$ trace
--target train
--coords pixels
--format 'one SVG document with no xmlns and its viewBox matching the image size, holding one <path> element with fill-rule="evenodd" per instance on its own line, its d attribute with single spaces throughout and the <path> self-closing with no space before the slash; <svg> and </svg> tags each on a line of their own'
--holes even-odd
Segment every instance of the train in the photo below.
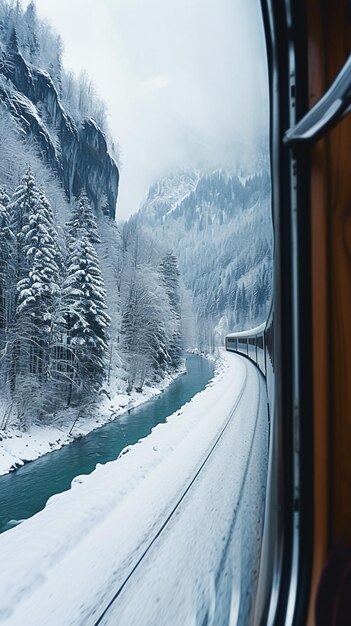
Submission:
<svg viewBox="0 0 351 626">
<path fill-rule="evenodd" d="M 270 145 L 274 244 L 272 307 L 266 324 L 250 331 L 228 333 L 225 343 L 227 350 L 237 352 L 254 361 L 266 379 L 270 421 L 269 460 L 262 553 L 254 622 L 255 626 L 345 626 L 351 623 L 351 470 L 350 453 L 351 431 L 351 227 L 351 55 L 351 3 L 347 0 L 261 0 L 267 50 L 270 97 Z"/>
<path fill-rule="evenodd" d="M 225 346 L 226 350 L 239 353 L 247 357 L 255 363 L 261 371 L 264 376 L 266 375 L 266 349 L 265 332 L 266 324 L 264 323 L 250 330 L 237 332 L 227 334 L 225 338 Z"/>
</svg>

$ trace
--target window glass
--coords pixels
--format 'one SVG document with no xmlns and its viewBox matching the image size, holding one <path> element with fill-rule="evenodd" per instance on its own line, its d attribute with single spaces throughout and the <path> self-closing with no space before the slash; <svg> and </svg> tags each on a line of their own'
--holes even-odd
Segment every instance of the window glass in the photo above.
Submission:
<svg viewBox="0 0 351 626">
<path fill-rule="evenodd" d="M 0 612 L 23 624 L 29 601 L 31 623 L 81 623 L 140 624 L 246 624 L 253 618 L 259 581 L 268 459 L 268 425 L 265 371 L 264 333 L 272 296 L 272 228 L 271 224 L 267 62 L 259 0 L 59 0 L 0 0 L 0 474 L 0 553 L 9 555 L 2 562 L 0 585 L 12 590 Z M 30 583 L 36 571 L 44 582 Z"/>
</svg>

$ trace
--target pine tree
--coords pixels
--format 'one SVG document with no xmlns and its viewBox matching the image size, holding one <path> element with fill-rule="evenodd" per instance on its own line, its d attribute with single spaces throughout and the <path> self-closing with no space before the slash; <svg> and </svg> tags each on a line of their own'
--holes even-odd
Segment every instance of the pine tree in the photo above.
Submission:
<svg viewBox="0 0 351 626">
<path fill-rule="evenodd" d="M 11 202 L 9 205 L 10 221 L 11 227 L 16 237 L 17 241 L 16 249 L 17 251 L 17 281 L 21 278 L 26 268 L 24 250 L 24 233 L 23 228 L 28 224 L 29 214 L 35 212 L 39 199 L 39 191 L 31 168 L 28 168 L 22 179 L 21 183 L 14 192 Z"/>
<path fill-rule="evenodd" d="M 26 26 L 25 31 L 26 36 L 24 45 L 27 49 L 28 53 L 28 57 L 31 63 L 35 63 L 38 59 L 40 51 L 40 44 L 39 39 L 37 34 L 38 26 L 37 15 L 35 3 L 31 1 L 28 6 L 26 10 L 24 15 L 25 25 Z"/>
<path fill-rule="evenodd" d="M 63 94 L 62 84 L 63 66 L 62 62 L 63 50 L 63 43 L 62 39 L 59 34 L 56 38 L 56 42 L 55 52 L 53 60 L 49 63 L 49 72 L 52 79 L 54 83 L 60 97 L 61 98 Z"/>
<path fill-rule="evenodd" d="M 21 368 L 20 358 L 24 340 L 24 334 L 29 338 L 29 332 L 24 333 L 24 329 L 19 326 L 16 312 L 19 294 L 16 285 L 24 278 L 28 275 L 28 270 L 24 248 L 25 226 L 28 226 L 29 220 L 29 215 L 35 212 L 39 199 L 39 191 L 36 185 L 34 176 L 30 168 L 28 168 L 20 184 L 15 191 L 8 207 L 10 218 L 10 226 L 16 239 L 14 261 L 15 275 L 14 275 L 11 307 L 12 313 L 12 326 L 11 337 L 9 374 L 10 384 L 12 394 L 15 392 L 17 376 Z M 27 353 L 27 360 L 29 363 L 29 358 Z"/>
<path fill-rule="evenodd" d="M 247 328 L 249 315 L 249 304 L 247 298 L 246 292 L 245 285 L 246 284 L 242 283 L 241 290 L 241 312 L 240 310 L 241 318 L 242 322 L 244 326 L 244 328 Z"/>
<path fill-rule="evenodd" d="M 65 266 L 65 264 L 58 240 L 58 236 L 54 221 L 54 215 L 52 207 L 48 200 L 42 187 L 39 187 L 39 199 L 40 203 L 45 211 L 46 216 L 48 221 L 49 234 L 51 235 L 53 242 L 53 249 L 55 256 L 55 261 L 60 271 L 60 273 L 63 277 Z"/>
<path fill-rule="evenodd" d="M 11 289 L 14 281 L 14 277 L 13 273 L 14 269 L 15 238 L 10 226 L 10 215 L 8 210 L 8 206 L 10 201 L 5 189 L 0 189 L 0 340 L 1 344 L 5 339 L 10 324 L 11 316 Z"/>
<path fill-rule="evenodd" d="M 102 383 L 105 373 L 105 357 L 108 344 L 108 330 L 110 319 L 106 312 L 105 291 L 97 254 L 87 235 L 71 243 L 67 267 L 67 275 L 63 285 L 63 300 L 67 331 L 68 348 L 71 356 L 70 371 L 70 381 L 67 404 L 71 403 L 73 389 L 86 391 L 95 389 Z"/>
<path fill-rule="evenodd" d="M 258 323 L 260 307 L 261 291 L 261 274 L 259 274 L 256 280 L 251 289 L 250 308 L 250 321 L 252 326 L 254 326 Z"/>
<path fill-rule="evenodd" d="M 19 51 L 18 39 L 16 30 L 17 29 L 13 28 L 10 36 L 7 48 L 7 52 L 10 58 L 14 57 Z"/>
<path fill-rule="evenodd" d="M 87 196 L 84 190 L 83 190 L 77 202 L 74 207 L 72 218 L 66 223 L 69 239 L 69 244 L 82 236 L 87 237 L 92 244 L 99 244 L 101 241 L 97 229 L 96 221 L 94 216 Z"/>
<path fill-rule="evenodd" d="M 59 264 L 61 258 L 53 225 L 52 209 L 42 190 L 35 189 L 36 201 L 30 205 L 26 220 L 19 234 L 23 246 L 24 266 L 23 270 L 25 274 L 17 283 L 17 291 L 18 295 L 16 313 L 18 327 L 21 334 L 26 337 L 29 344 L 29 372 L 37 375 L 41 381 L 47 376 L 54 314 L 60 293 L 61 274 Z"/>
<path fill-rule="evenodd" d="M 180 293 L 179 278 L 180 274 L 176 257 L 171 253 L 169 253 L 162 259 L 160 267 L 161 273 L 170 304 L 171 309 L 174 315 L 176 322 L 176 328 L 171 338 L 169 352 L 171 359 L 172 366 L 175 367 L 179 366 L 181 359 L 182 346 L 181 327 L 181 316 Z"/>
</svg>

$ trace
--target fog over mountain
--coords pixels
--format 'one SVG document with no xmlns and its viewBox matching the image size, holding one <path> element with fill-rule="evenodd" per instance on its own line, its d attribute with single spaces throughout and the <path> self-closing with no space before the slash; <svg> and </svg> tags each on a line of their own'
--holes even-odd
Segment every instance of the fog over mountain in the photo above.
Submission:
<svg viewBox="0 0 351 626">
<path fill-rule="evenodd" d="M 112 133 L 122 146 L 122 172 L 117 216 L 124 218 L 137 210 L 155 179 L 176 168 L 204 165 L 215 168 L 236 165 L 253 170 L 257 139 L 268 131 L 266 59 L 259 0 L 178 0 L 171 2 L 160 0 L 59 0 L 37 0 L 39 15 L 49 18 L 64 38 L 64 62 L 77 73 L 86 68 L 107 105 Z"/>
<path fill-rule="evenodd" d="M 151 187 L 148 197 L 138 213 L 130 218 L 129 223 L 135 223 L 155 241 L 156 245 L 174 253 L 179 260 L 179 268 L 185 285 L 192 297 L 197 335 L 196 340 L 201 349 L 207 350 L 223 343 L 225 333 L 231 330 L 254 327 L 266 321 L 270 305 L 272 260 L 272 232 L 270 218 L 270 180 L 267 160 L 262 170 L 245 179 L 223 170 L 209 171 L 179 171 L 159 180 Z"/>
</svg>

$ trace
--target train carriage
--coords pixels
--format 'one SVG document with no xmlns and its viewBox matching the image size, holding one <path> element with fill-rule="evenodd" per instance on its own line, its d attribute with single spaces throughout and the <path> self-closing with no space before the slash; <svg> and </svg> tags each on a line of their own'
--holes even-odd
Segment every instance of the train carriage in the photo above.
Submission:
<svg viewBox="0 0 351 626">
<path fill-rule="evenodd" d="M 265 339 L 265 331 L 266 325 L 265 323 L 257 327 L 246 331 L 235 332 L 228 334 L 225 339 L 225 346 L 228 351 L 237 352 L 251 359 L 259 368 L 264 375 L 266 375 Z"/>
</svg>

